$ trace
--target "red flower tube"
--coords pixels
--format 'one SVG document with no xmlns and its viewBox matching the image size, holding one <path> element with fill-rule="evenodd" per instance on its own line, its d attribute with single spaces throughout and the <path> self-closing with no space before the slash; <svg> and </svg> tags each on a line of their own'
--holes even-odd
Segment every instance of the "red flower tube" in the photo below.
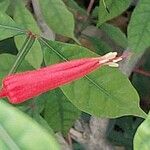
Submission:
<svg viewBox="0 0 150 150">
<path fill-rule="evenodd" d="M 99 67 L 103 65 L 107 65 L 116 67 L 119 65 L 115 62 L 122 60 L 122 57 L 116 57 L 117 53 L 115 52 L 111 52 L 101 57 L 93 58 L 85 58 L 61 63 L 50 66 L 36 70 L 32 71 L 25 71 L 27 72 L 13 74 L 8 76 L 3 79 L 3 87 L 1 91 L 0 92 L 0 98 L 4 97 L 8 98 L 10 103 L 15 103 L 13 104 L 21 103 L 29 99 L 39 95 L 43 93 L 58 87 L 64 84 L 68 83 L 72 81 L 80 78 L 91 72 Z"/>
</svg>

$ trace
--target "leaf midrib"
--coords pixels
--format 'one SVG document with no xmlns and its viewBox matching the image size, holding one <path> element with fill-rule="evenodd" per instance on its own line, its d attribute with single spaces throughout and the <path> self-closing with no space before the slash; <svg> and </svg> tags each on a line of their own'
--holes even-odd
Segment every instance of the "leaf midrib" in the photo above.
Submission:
<svg viewBox="0 0 150 150">
<path fill-rule="evenodd" d="M 14 140 L 13 140 L 5 129 L 1 123 L 0 126 L 0 136 L 1 138 L 10 149 L 11 150 L 21 150 L 17 145 Z"/>
<path fill-rule="evenodd" d="M 0 24 L 0 27 L 7 29 L 13 30 L 17 31 L 22 32 L 24 33 L 25 31 L 19 28 L 10 26 Z"/>
</svg>

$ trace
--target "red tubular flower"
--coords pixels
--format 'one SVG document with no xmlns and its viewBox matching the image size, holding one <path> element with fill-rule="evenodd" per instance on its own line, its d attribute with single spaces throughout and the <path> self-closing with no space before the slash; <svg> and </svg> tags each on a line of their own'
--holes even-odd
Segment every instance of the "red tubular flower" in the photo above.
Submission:
<svg viewBox="0 0 150 150">
<path fill-rule="evenodd" d="M 93 58 L 85 58 L 66 62 L 57 64 L 43 68 L 39 69 L 40 70 L 29 71 L 21 73 L 18 73 L 10 75 L 3 79 L 3 87 L 1 91 L 0 92 L 0 97 L 6 97 L 8 98 L 10 103 L 15 103 L 13 104 L 21 103 L 29 99 L 39 95 L 43 93 L 58 87 L 64 84 L 68 83 L 72 81 L 80 78 L 91 72 L 99 67 L 103 65 L 107 65 L 115 67 L 119 65 L 115 62 L 122 60 L 122 57 L 116 57 L 117 53 L 115 52 L 111 52 L 101 57 Z"/>
</svg>

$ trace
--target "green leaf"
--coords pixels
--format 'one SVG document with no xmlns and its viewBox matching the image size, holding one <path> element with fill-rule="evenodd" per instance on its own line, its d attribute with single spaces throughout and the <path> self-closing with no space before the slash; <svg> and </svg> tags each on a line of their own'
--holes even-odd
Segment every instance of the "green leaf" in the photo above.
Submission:
<svg viewBox="0 0 150 150">
<path fill-rule="evenodd" d="M 26 56 L 25 59 L 35 68 L 40 68 L 41 64 L 43 60 L 43 55 L 40 44 L 39 43 L 36 39 L 34 43 L 34 44 L 31 48 L 29 52 Z M 19 35 L 21 36 L 16 36 L 15 38 L 15 42 L 18 49 L 19 51 L 24 42 L 26 38 L 26 36 L 25 36 Z"/>
<path fill-rule="evenodd" d="M 110 24 L 102 24 L 104 25 L 100 26 L 100 29 L 104 31 L 107 35 L 107 36 L 111 38 L 115 43 L 124 48 L 127 48 L 127 38 L 123 32 L 117 27 L 114 26 Z"/>
<path fill-rule="evenodd" d="M 37 24 L 32 15 L 26 7 L 25 7 L 23 2 L 22 1 L 18 1 L 17 4 L 15 11 L 14 17 L 15 21 L 19 24 L 21 24 L 27 29 L 31 31 L 36 34 L 40 34 L 40 31 Z M 28 54 L 27 54 L 25 58 L 34 68 L 38 68 L 40 67 L 43 60 L 43 56 L 42 51 L 40 45 L 38 41 L 35 41 L 35 42 Z M 23 44 L 26 37 L 24 34 L 24 36 L 20 35 L 20 36 L 15 37 L 15 42 L 18 49 L 19 51 L 20 49 Z"/>
<path fill-rule="evenodd" d="M 46 130 L 41 126 L 33 120 L 23 113 L 17 109 L 8 104 L 2 100 L 0 100 L 0 144 L 1 144 L 0 147 L 7 147 L 7 149 L 11 149 L 18 150 L 23 149 L 28 150 L 26 149 L 39 150 L 47 150 L 51 149 L 54 150 L 58 150 L 60 149 L 55 139 L 52 135 L 47 133 L 47 130 Z"/>
<path fill-rule="evenodd" d="M 29 10 L 25 7 L 25 5 L 22 0 L 17 0 L 15 10 L 14 19 L 18 24 L 22 24 L 24 27 L 25 28 L 32 32 L 36 34 L 40 34 L 41 33 L 39 28 L 34 18 L 33 17 L 33 16 Z"/>
<path fill-rule="evenodd" d="M 98 37 L 94 36 L 92 37 L 93 36 L 89 37 L 91 36 L 86 36 L 86 37 L 92 44 L 94 48 L 96 53 L 100 55 L 103 55 L 113 50 L 112 49 L 105 41 L 104 41 Z"/>
<path fill-rule="evenodd" d="M 48 98 L 48 93 L 43 93 L 45 94 L 42 94 L 34 98 L 32 98 L 32 99 L 20 104 L 21 105 L 17 105 L 17 107 L 23 111 L 28 114 L 32 117 L 33 117 L 38 114 L 38 115 L 42 113 L 44 110 L 46 102 L 49 97 Z M 27 107 L 24 107 L 25 106 Z"/>
<path fill-rule="evenodd" d="M 49 93 L 46 105 L 45 106 L 44 117 L 45 119 L 53 130 L 56 132 L 60 131 L 61 132 L 65 135 L 66 135 L 71 127 L 75 121 L 79 116 L 81 113 L 72 103 L 68 101 L 67 97 L 64 95 L 60 89 L 57 89 L 50 92 Z"/>
<path fill-rule="evenodd" d="M 105 2 L 110 12 L 109 14 L 105 7 L 102 0 L 100 0 L 99 13 L 98 22 L 98 26 L 102 25 L 102 24 L 111 19 L 119 15 L 128 8 L 130 3 L 131 3 L 131 0 L 105 0 Z"/>
<path fill-rule="evenodd" d="M 5 12 L 7 9 L 10 3 L 10 0 L 0 0 L 0 10 L 1 12 Z"/>
<path fill-rule="evenodd" d="M 149 142 L 150 138 L 150 112 L 149 114 L 145 121 L 141 124 L 137 130 L 137 131 L 134 138 L 134 150 L 149 150 L 150 148 L 150 140 Z"/>
<path fill-rule="evenodd" d="M 139 108 L 139 98 L 137 93 L 126 76 L 121 73 L 118 69 L 107 67 L 102 67 L 85 77 L 66 85 L 61 87 L 62 90 L 66 96 L 75 106 L 81 110 L 86 112 L 92 115 L 104 117 L 108 117 L 112 118 L 121 116 L 126 115 L 134 115 L 144 117 L 147 115 Z M 99 56 L 92 52 L 87 49 L 80 46 L 55 42 L 44 40 L 42 40 L 41 43 L 45 54 L 44 58 L 47 65 L 57 63 L 66 59 L 71 60 L 71 59 L 87 57 L 95 57 Z"/>
<path fill-rule="evenodd" d="M 87 14 L 86 10 L 79 6 L 77 2 L 73 0 L 63 0 L 63 1 L 67 6 L 70 11 L 75 15 L 82 15 L 87 16 Z"/>
<path fill-rule="evenodd" d="M 70 37 L 74 39 L 74 20 L 73 15 L 69 12 L 67 8 L 63 2 L 62 0 L 39 0 L 40 5 L 42 13 L 45 19 L 45 20 L 52 30 L 57 33 L 65 36 Z"/>
<path fill-rule="evenodd" d="M 6 39 L 7 38 L 12 37 L 16 35 L 24 34 L 25 32 L 25 30 L 20 26 L 16 24 L 12 18 L 5 14 L 1 12 L 0 13 L 0 40 Z"/>
<path fill-rule="evenodd" d="M 54 135 L 54 132 L 47 122 L 40 114 L 43 113 L 43 110 L 45 106 L 48 94 L 49 93 L 45 93 L 37 97 L 26 102 L 22 103 L 18 105 L 16 105 L 17 108 L 27 114 L 35 120 L 43 127 L 51 134 Z"/>
<path fill-rule="evenodd" d="M 132 14 L 130 22 L 128 28 L 128 47 L 133 51 L 138 52 L 143 51 L 150 46 L 150 37 L 149 39 L 150 31 L 150 1 L 148 0 L 140 0 L 138 4 L 134 10 L 134 12 Z"/>
<path fill-rule="evenodd" d="M 15 62 L 16 56 L 8 54 L 0 54 L 0 86 L 1 84 L 2 78 L 6 76 L 9 72 L 14 62 Z M 33 66 L 32 68 L 26 61 L 23 61 L 23 62 L 19 68 L 18 71 L 31 70 L 33 70 Z"/>
</svg>

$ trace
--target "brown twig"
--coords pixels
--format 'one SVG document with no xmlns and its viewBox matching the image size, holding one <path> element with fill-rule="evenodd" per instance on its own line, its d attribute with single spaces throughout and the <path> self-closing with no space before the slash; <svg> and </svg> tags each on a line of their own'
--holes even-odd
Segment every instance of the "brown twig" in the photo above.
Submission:
<svg viewBox="0 0 150 150">
<path fill-rule="evenodd" d="M 145 71 L 141 69 L 136 68 L 136 69 L 133 70 L 133 72 L 140 74 L 145 76 L 150 77 L 150 72 L 146 71 Z"/>
<path fill-rule="evenodd" d="M 129 49 L 128 49 L 124 51 L 123 56 L 125 52 L 126 53 L 130 53 L 133 54 L 127 57 L 129 58 L 127 58 L 123 61 L 122 62 L 120 65 L 120 70 L 129 77 L 133 71 L 136 65 L 140 60 L 142 57 L 144 53 L 144 51 L 141 53 L 131 53 L 133 52 Z"/>
<path fill-rule="evenodd" d="M 31 0 L 32 2 L 33 7 L 35 16 L 38 24 L 39 26 L 42 31 L 42 35 L 43 37 L 48 39 L 53 40 L 55 39 L 55 34 L 46 23 L 43 17 L 40 7 L 39 2 L 36 0 Z"/>
<path fill-rule="evenodd" d="M 95 1 L 96 0 L 90 0 L 87 10 L 87 13 L 90 14 L 92 8 Z"/>
</svg>

